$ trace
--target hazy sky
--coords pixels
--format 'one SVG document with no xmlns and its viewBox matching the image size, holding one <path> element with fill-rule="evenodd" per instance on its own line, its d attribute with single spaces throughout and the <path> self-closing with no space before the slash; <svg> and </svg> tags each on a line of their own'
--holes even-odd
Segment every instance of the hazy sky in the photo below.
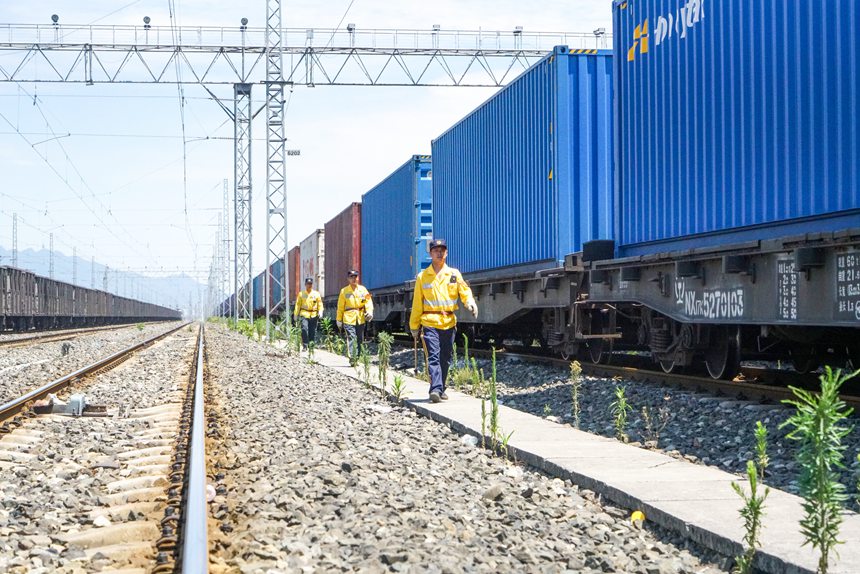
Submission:
<svg viewBox="0 0 860 574">
<path fill-rule="evenodd" d="M 178 89 L 175 85 L 97 85 L 0 82 L 0 155 L 4 169 L 0 197 L 0 245 L 10 249 L 12 213 L 18 213 L 18 249 L 48 247 L 48 233 L 54 232 L 55 249 L 69 255 L 76 246 L 78 256 L 142 273 L 187 272 L 205 281 L 213 251 L 225 177 L 233 186 L 233 123 L 200 85 L 185 85 L 185 146 L 184 153 Z M 288 147 L 301 150 L 301 157 L 288 159 L 288 234 L 291 247 L 346 207 L 413 154 L 430 153 L 430 141 L 496 91 L 489 88 L 294 87 L 286 118 Z M 576 0 L 529 3 L 507 0 L 435 1 L 332 0 L 284 2 L 284 28 L 334 28 L 342 20 L 362 28 L 430 29 L 434 23 L 445 29 L 511 30 L 520 25 L 525 31 L 588 32 L 600 27 L 611 28 L 611 0 Z M 171 25 L 168 0 L 66 2 L 33 0 L 0 5 L 0 38 L 6 24 L 38 24 L 50 28 L 50 15 L 59 14 L 60 24 L 139 25 L 146 14 L 154 25 Z M 235 26 L 246 16 L 251 27 L 264 25 L 265 1 L 174 0 L 174 23 L 184 26 Z M 265 125 L 262 113 L 254 123 L 253 171 L 254 185 L 254 267 L 257 274 L 264 267 Z M 6 70 L 23 56 L 0 52 L 0 65 Z M 212 88 L 219 97 L 231 99 L 231 87 Z M 255 109 L 263 102 L 263 86 L 255 86 Z M 47 75 L 47 62 L 35 61 L 28 64 Z"/>
</svg>

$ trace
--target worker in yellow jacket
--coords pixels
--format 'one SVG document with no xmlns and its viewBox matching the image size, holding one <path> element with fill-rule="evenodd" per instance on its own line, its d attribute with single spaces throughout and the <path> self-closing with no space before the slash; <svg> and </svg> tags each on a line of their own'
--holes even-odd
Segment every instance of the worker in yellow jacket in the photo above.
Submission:
<svg viewBox="0 0 860 574">
<path fill-rule="evenodd" d="M 299 293 L 296 300 L 293 316 L 296 322 L 301 320 L 301 327 L 302 343 L 303 349 L 307 349 L 309 344 L 315 342 L 315 337 L 318 320 L 323 314 L 323 302 L 320 293 L 313 289 L 313 278 L 308 276 L 305 280 L 305 290 Z"/>
<path fill-rule="evenodd" d="M 434 403 L 448 399 L 446 392 L 446 381 L 451 361 L 457 321 L 455 312 L 458 308 L 458 299 L 462 301 L 468 311 L 477 319 L 478 309 L 471 290 L 459 271 L 446 265 L 448 251 L 445 239 L 434 239 L 429 244 L 432 264 L 417 275 L 410 318 L 410 330 L 416 340 L 421 336 L 427 357 L 428 369 L 431 381 L 429 400 Z"/>
<path fill-rule="evenodd" d="M 338 300 L 336 320 L 337 327 L 345 331 L 347 339 L 347 350 L 351 365 L 355 365 L 364 338 L 365 324 L 373 320 L 373 304 L 371 295 L 366 288 L 358 283 L 358 272 L 351 269 L 348 273 L 348 285 L 341 289 Z"/>
</svg>

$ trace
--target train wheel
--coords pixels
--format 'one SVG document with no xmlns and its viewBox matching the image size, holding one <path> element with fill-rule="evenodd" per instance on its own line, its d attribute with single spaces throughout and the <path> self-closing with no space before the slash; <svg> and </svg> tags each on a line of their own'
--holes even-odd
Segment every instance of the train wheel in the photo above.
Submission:
<svg viewBox="0 0 860 574">
<path fill-rule="evenodd" d="M 674 355 L 670 358 L 659 359 L 659 363 L 663 371 L 668 374 L 674 370 L 676 361 Z"/>
<path fill-rule="evenodd" d="M 568 361 L 573 357 L 575 357 L 578 353 L 580 348 L 578 344 L 568 342 L 559 347 L 559 353 L 563 360 Z"/>
<path fill-rule="evenodd" d="M 790 354 L 794 368 L 798 373 L 805 374 L 813 371 L 819 367 L 820 363 L 820 356 L 816 347 L 812 345 L 808 345 L 798 344 L 790 348 Z"/>
<path fill-rule="evenodd" d="M 714 379 L 732 379 L 738 372 L 740 365 L 740 330 L 732 327 L 714 327 L 711 331 L 710 344 L 704 355 L 705 363 L 709 375 Z"/>
<path fill-rule="evenodd" d="M 590 339 L 587 345 L 590 360 L 594 363 L 599 364 L 608 364 L 611 359 L 614 344 L 612 339 Z"/>
</svg>

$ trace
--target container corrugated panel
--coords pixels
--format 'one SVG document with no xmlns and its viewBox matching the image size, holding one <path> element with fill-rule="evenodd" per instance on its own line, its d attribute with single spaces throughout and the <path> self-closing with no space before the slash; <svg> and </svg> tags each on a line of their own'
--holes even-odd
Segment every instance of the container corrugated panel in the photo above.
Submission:
<svg viewBox="0 0 860 574">
<path fill-rule="evenodd" d="M 617 238 L 622 256 L 843 228 L 860 225 L 860 127 L 857 113 L 860 82 L 860 44 L 856 32 L 860 23 L 860 7 L 855 0 L 773 2 L 761 0 L 706 2 L 698 0 L 630 0 L 614 3 L 617 121 L 616 153 L 618 205 Z"/>
<path fill-rule="evenodd" d="M 262 272 L 253 278 L 253 293 L 252 297 L 253 301 L 253 310 L 257 312 L 263 312 L 264 306 L 264 298 L 265 294 L 264 289 L 264 272 Z"/>
<path fill-rule="evenodd" d="M 325 288 L 325 271 L 324 267 L 325 251 L 325 237 L 323 229 L 318 229 L 312 233 L 300 243 L 300 265 L 301 273 L 299 280 L 301 288 L 304 288 L 304 279 L 311 276 L 314 280 L 314 288 L 322 293 Z"/>
<path fill-rule="evenodd" d="M 421 269 L 429 264 L 429 255 L 426 249 L 426 244 L 432 233 L 432 165 L 430 156 L 417 154 L 362 197 L 362 254 L 362 283 L 371 290 L 399 285 L 414 278 Z"/>
<path fill-rule="evenodd" d="M 286 279 L 284 275 L 284 267 L 283 260 L 277 259 L 270 265 L 269 270 L 271 275 L 270 280 L 270 287 L 269 292 L 270 296 L 269 305 L 273 306 L 279 304 L 281 298 L 283 293 L 283 286 Z"/>
<path fill-rule="evenodd" d="M 325 224 L 326 251 L 325 262 L 325 274 L 328 279 L 323 297 L 337 296 L 341 288 L 347 284 L 347 272 L 351 269 L 355 269 L 361 272 L 361 203 L 356 202 L 352 204 L 331 220 Z"/>
<path fill-rule="evenodd" d="M 560 264 L 567 254 L 580 251 L 585 241 L 612 237 L 612 64 L 610 51 L 570 50 L 562 46 L 541 60 L 432 143 L 434 166 L 433 197 L 434 235 L 448 240 L 450 263 L 466 273 L 545 261 L 551 265 Z"/>
<path fill-rule="evenodd" d="M 289 292 L 289 298 L 291 304 L 294 301 L 300 289 L 300 247 L 295 245 L 288 253 Z"/>
</svg>

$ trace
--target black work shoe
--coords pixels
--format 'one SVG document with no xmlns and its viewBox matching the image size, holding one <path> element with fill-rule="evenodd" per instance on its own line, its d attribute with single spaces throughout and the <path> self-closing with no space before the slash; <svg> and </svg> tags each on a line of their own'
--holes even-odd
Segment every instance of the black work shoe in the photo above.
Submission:
<svg viewBox="0 0 860 574">
<path fill-rule="evenodd" d="M 441 399 L 444 400 L 448 400 L 449 398 L 449 397 L 446 392 L 443 391 L 440 396 Z"/>
<path fill-rule="evenodd" d="M 433 403 L 439 403 L 441 399 L 440 394 L 435 392 L 431 392 L 429 396 L 430 402 Z"/>
</svg>

